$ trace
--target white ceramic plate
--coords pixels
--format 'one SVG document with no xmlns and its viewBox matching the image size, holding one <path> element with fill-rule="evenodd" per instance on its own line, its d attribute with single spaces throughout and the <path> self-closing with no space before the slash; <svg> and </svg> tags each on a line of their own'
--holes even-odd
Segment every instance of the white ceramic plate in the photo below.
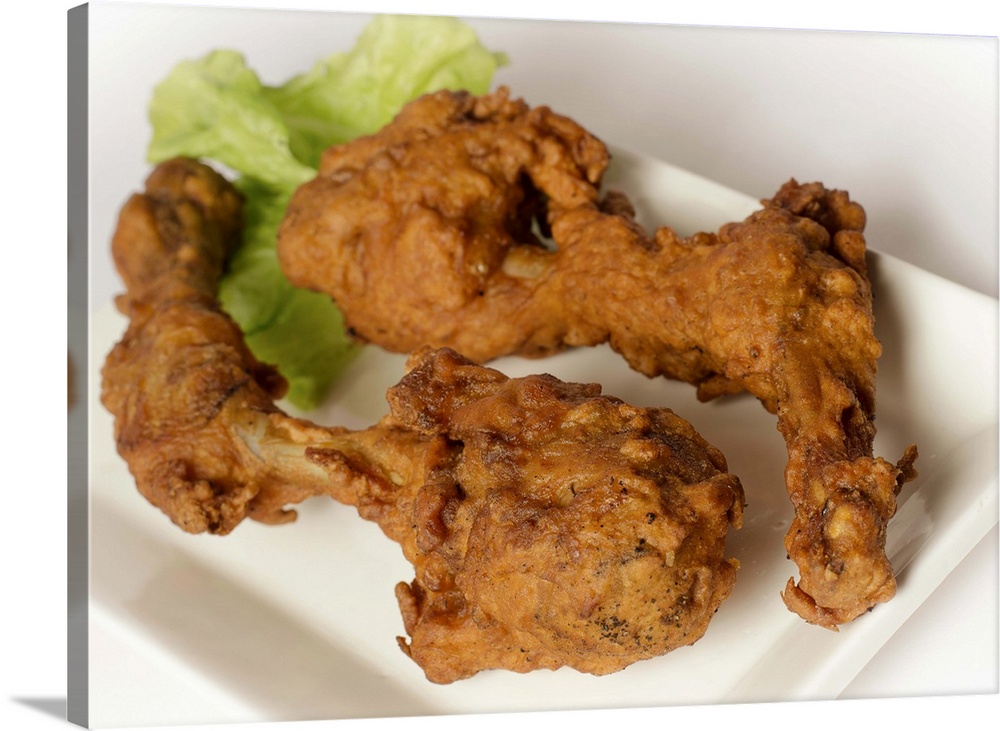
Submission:
<svg viewBox="0 0 1000 731">
<path fill-rule="evenodd" d="M 997 301 L 873 251 L 870 261 L 876 300 L 877 333 L 886 351 L 880 363 L 876 453 L 894 462 L 911 441 L 920 446 L 919 478 L 905 487 L 886 547 L 900 578 L 897 597 L 835 633 L 810 626 L 786 610 L 778 594 L 795 571 L 781 544 L 791 513 L 781 477 L 786 453 L 773 419 L 749 396 L 699 404 L 690 386 L 637 375 L 606 347 L 575 351 L 542 361 L 504 359 L 492 365 L 513 376 L 544 370 L 568 381 L 600 381 L 605 392 L 637 404 L 669 406 L 691 421 L 708 440 L 720 447 L 747 490 L 745 525 L 730 541 L 730 553 L 743 564 L 735 590 L 697 644 L 599 679 L 566 669 L 521 675 L 494 670 L 448 686 L 431 685 L 395 644 L 403 629 L 393 594 L 395 582 L 412 580 L 413 572 L 395 545 L 351 509 L 320 498 L 303 504 L 297 523 L 275 528 L 246 522 L 227 538 L 185 535 L 140 497 L 113 446 L 111 418 L 98 403 L 100 362 L 125 325 L 109 305 L 91 319 L 91 619 L 94 636 L 110 636 L 162 676 L 197 691 L 197 718 L 187 718 L 177 708 L 147 709 L 141 723 L 216 722 L 635 707 L 834 698 L 997 521 Z M 755 209 L 757 201 L 669 165 L 618 150 L 606 184 L 629 191 L 645 224 L 669 223 L 683 234 L 714 229 Z M 404 359 L 369 346 L 337 386 L 325 407 L 311 417 L 322 423 L 364 427 L 385 413 L 384 390 L 400 378 Z M 91 697 L 92 721 L 110 718 L 127 699 Z M 105 642 L 91 645 L 91 668 L 106 668 Z"/>
</svg>

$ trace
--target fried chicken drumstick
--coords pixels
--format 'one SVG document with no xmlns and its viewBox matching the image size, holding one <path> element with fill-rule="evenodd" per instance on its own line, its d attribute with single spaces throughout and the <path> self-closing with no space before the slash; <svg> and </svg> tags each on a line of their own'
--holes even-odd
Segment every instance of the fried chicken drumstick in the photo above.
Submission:
<svg viewBox="0 0 1000 731">
<path fill-rule="evenodd" d="M 798 584 L 791 578 L 782 596 L 789 607 L 810 622 L 833 629 L 894 596 L 896 580 L 884 550 L 885 534 L 901 485 L 912 477 L 916 450 L 911 446 L 896 465 L 873 456 L 876 364 L 882 349 L 873 332 L 871 287 L 865 270 L 864 210 L 843 192 L 791 181 L 746 220 L 685 239 L 666 226 L 650 234 L 637 224 L 629 201 L 620 192 L 601 197 L 600 183 L 610 157 L 605 145 L 574 122 L 543 107 L 531 108 L 502 89 L 482 97 L 445 91 L 416 100 L 379 133 L 326 151 L 317 177 L 296 191 L 279 235 L 279 254 L 285 273 L 296 285 L 329 293 L 339 305 L 352 332 L 361 339 L 404 353 L 426 345 L 452 347 L 479 363 L 511 353 L 537 357 L 569 347 L 609 343 L 634 368 L 650 377 L 661 375 L 695 384 L 702 400 L 747 390 L 774 413 L 789 452 L 785 483 L 796 513 L 785 544 L 801 575 Z"/>
<path fill-rule="evenodd" d="M 511 379 L 444 349 L 412 355 L 403 379 L 387 393 L 391 412 L 371 428 L 356 431 L 319 425 L 284 414 L 273 401 L 283 393 L 282 377 L 250 355 L 234 322 L 221 311 L 214 293 L 228 250 L 239 241 L 241 200 L 226 179 L 200 163 L 179 158 L 157 166 L 145 187 L 124 205 L 113 241 L 113 256 L 128 290 L 117 302 L 130 324 L 104 364 L 102 401 L 115 417 L 115 440 L 143 495 L 186 531 L 227 534 L 245 517 L 277 524 L 295 518 L 287 506 L 321 494 L 351 505 L 398 543 L 415 569 L 415 580 L 397 585 L 396 593 L 408 637 L 399 644 L 433 682 L 448 683 L 492 667 L 518 671 L 565 666 L 600 675 L 695 642 L 733 586 L 737 567 L 724 556 L 727 531 L 741 522 L 743 493 L 738 479 L 727 472 L 724 457 L 668 409 L 639 409 L 602 394 L 598 385 L 569 384 L 546 375 Z"/>
</svg>

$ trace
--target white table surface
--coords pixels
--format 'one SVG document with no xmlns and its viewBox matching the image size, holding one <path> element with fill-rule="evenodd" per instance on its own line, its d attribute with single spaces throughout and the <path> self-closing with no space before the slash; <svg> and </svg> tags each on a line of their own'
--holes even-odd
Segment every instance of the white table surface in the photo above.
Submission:
<svg viewBox="0 0 1000 731">
<path fill-rule="evenodd" d="M 645 23 L 585 23 L 472 19 L 486 45 L 509 53 L 513 62 L 496 77 L 532 103 L 547 103 L 582 122 L 599 136 L 671 162 L 748 194 L 767 196 L 790 176 L 846 188 L 868 210 L 868 245 L 996 298 L 997 294 L 997 26 L 984 25 L 985 37 L 668 26 Z M 94 187 L 92 231 L 109 232 L 119 203 L 143 174 L 142 108 L 150 80 L 159 78 L 175 59 L 217 46 L 240 46 L 241 27 L 203 8 L 196 25 L 175 2 L 162 6 L 92 3 L 91 8 L 91 158 L 95 173 L 122 183 Z M 997 531 L 995 527 L 843 692 L 844 699 L 997 693 Z M 101 306 L 119 289 L 112 271 L 98 266 L 92 273 L 91 306 Z M 359 20 L 347 15 L 341 28 L 329 28 L 331 49 L 349 47 Z M 165 677 L 155 702 L 192 701 L 189 688 L 172 687 Z M 275 82 L 302 68 L 268 68 L 268 58 L 251 61 Z M 90 638 L 109 656 L 129 654 L 129 649 L 99 635 Z M 136 104 L 106 106 L 130 89 Z M 297 3 L 285 7 L 323 7 L 323 3 Z M 281 33 L 281 17 L 276 15 L 272 33 Z M 34 691 L 14 690 L 14 696 L 29 697 Z"/>
</svg>

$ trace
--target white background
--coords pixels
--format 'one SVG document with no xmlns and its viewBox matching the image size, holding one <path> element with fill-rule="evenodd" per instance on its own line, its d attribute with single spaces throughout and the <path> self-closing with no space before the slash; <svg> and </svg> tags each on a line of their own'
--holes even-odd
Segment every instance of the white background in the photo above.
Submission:
<svg viewBox="0 0 1000 731">
<path fill-rule="evenodd" d="M 950 3 L 933 11 L 908 9 L 905 16 L 870 14 L 870 3 L 840 3 L 836 18 L 791 3 L 703 4 L 682 11 L 650 10 L 642 2 L 588 5 L 534 2 L 481 6 L 490 15 L 771 27 L 854 29 L 897 32 L 862 44 L 855 35 L 704 32 L 718 44 L 688 43 L 682 33 L 669 48 L 630 43 L 619 46 L 597 26 L 588 27 L 583 47 L 563 47 L 562 26 L 556 26 L 526 55 L 521 49 L 502 79 L 533 102 L 544 102 L 547 88 L 572 86 L 571 99 L 558 110 L 581 119 L 598 134 L 627 120 L 627 145 L 675 163 L 749 194 L 767 196 L 791 174 L 849 188 L 868 210 L 870 245 L 992 296 L 997 294 L 997 24 L 978 3 Z M 5 606 L 0 641 L 0 714 L 7 729 L 57 727 L 65 690 L 66 525 L 64 436 L 66 299 L 62 299 L 65 230 L 65 12 L 69 3 L 42 2 L 26 5 L 4 23 L 4 207 L 7 251 L 15 255 L 4 271 L 4 301 L 9 333 L 3 357 L 8 394 L 5 486 L 7 495 L 2 547 Z M 674 723 L 747 722 L 798 717 L 815 726 L 872 713 L 955 720 L 997 705 L 996 582 L 997 533 L 995 529 L 864 671 L 846 695 L 864 697 L 887 687 L 910 696 L 974 689 L 989 696 L 866 703 L 845 702 L 777 707 L 654 710 L 587 715 L 593 723 L 667 721 Z M 374 10 L 413 10 L 403 3 L 273 2 L 202 2 L 206 5 Z M 455 14 L 469 11 L 466 3 L 420 3 L 419 10 Z M 992 40 L 918 36 L 913 33 L 982 34 Z M 549 68 L 544 78 L 519 77 L 519 68 Z M 932 643 L 935 667 L 920 663 Z M 993 621 L 993 635 L 973 630 Z M 603 62 L 611 45 L 616 65 Z M 115 284 L 94 282 L 95 293 Z"/>
</svg>

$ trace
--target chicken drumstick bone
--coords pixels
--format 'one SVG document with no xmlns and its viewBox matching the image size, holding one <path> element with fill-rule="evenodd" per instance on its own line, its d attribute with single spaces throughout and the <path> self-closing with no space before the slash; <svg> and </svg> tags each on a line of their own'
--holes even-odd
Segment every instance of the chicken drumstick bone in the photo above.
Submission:
<svg viewBox="0 0 1000 731">
<path fill-rule="evenodd" d="M 444 684 L 492 667 L 519 671 L 567 666 L 598 675 L 697 641 L 734 584 L 737 565 L 724 555 L 727 531 L 740 525 L 744 492 L 720 453 L 670 410 L 637 408 L 601 394 L 599 385 L 567 384 L 547 375 L 510 379 L 446 349 L 422 351 L 410 358 L 404 378 L 387 393 L 391 412 L 371 428 L 353 431 L 289 417 L 274 404 L 285 386 L 278 373 L 254 360 L 234 322 L 222 312 L 214 296 L 228 250 L 239 241 L 241 198 L 224 178 L 200 163 L 180 158 L 160 164 L 148 178 L 145 192 L 132 197 L 123 208 L 113 243 L 114 257 L 127 289 L 117 304 L 130 321 L 126 333 L 107 358 L 103 373 L 102 403 L 114 414 L 116 443 L 143 495 L 186 531 L 226 534 L 246 517 L 272 524 L 294 519 L 288 505 L 322 494 L 353 506 L 399 544 L 416 571 L 414 580 L 395 589 L 408 638 L 398 642 L 432 681 Z"/>
</svg>

